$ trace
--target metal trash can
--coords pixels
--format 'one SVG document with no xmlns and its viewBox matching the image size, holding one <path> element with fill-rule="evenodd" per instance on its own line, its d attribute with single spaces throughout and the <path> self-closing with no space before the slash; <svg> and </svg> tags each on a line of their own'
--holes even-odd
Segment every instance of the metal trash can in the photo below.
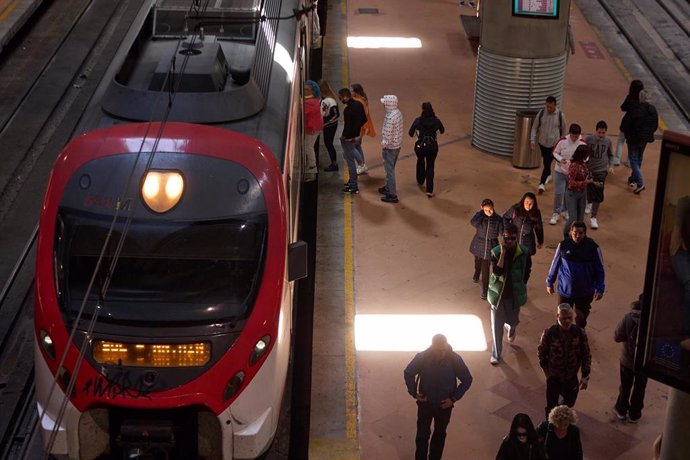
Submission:
<svg viewBox="0 0 690 460">
<path fill-rule="evenodd" d="M 535 109 L 516 110 L 515 123 L 514 148 L 512 158 L 513 167 L 526 169 L 533 168 L 538 168 L 540 165 L 540 159 L 541 155 L 538 147 L 533 150 L 530 145 L 530 134 L 534 120 L 539 110 Z"/>
</svg>

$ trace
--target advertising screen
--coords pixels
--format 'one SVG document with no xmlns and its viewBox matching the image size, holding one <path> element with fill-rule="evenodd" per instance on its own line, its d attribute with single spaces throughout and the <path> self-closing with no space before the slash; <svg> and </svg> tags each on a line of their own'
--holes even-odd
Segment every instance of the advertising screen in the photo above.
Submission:
<svg viewBox="0 0 690 460">
<path fill-rule="evenodd" d="M 524 16 L 531 16 L 549 18 L 558 18 L 558 14 L 559 4 L 558 0 L 513 0 L 513 15 Z"/>
</svg>

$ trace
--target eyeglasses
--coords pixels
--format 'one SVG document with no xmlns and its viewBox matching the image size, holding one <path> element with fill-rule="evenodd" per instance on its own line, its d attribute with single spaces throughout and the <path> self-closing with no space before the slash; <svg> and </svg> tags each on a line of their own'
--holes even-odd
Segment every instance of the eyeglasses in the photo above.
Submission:
<svg viewBox="0 0 690 460">
<path fill-rule="evenodd" d="M 509 241 L 513 241 L 517 239 L 517 237 L 515 236 L 509 236 L 503 235 L 503 239 Z"/>
</svg>

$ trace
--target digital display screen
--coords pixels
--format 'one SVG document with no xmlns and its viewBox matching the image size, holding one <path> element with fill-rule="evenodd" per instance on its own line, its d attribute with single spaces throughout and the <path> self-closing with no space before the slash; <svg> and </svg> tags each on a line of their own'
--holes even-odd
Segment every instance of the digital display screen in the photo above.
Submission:
<svg viewBox="0 0 690 460">
<path fill-rule="evenodd" d="M 529 16 L 549 18 L 558 18 L 558 8 L 559 10 L 558 0 L 513 0 L 513 15 L 524 16 Z"/>
</svg>

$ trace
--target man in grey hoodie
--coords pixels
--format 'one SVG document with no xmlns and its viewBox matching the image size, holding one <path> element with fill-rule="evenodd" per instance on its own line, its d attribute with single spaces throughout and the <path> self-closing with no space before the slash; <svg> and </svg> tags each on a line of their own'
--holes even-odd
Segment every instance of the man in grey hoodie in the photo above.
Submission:
<svg viewBox="0 0 690 460">
<path fill-rule="evenodd" d="M 383 196 L 381 200 L 388 203 L 396 203 L 399 201 L 397 196 L 395 172 L 395 167 L 400 151 L 402 145 L 403 131 L 403 116 L 401 112 L 398 108 L 398 98 L 394 95 L 385 95 L 381 99 L 386 111 L 384 118 L 381 138 L 382 152 L 386 177 L 386 184 L 378 190 Z"/>
</svg>

